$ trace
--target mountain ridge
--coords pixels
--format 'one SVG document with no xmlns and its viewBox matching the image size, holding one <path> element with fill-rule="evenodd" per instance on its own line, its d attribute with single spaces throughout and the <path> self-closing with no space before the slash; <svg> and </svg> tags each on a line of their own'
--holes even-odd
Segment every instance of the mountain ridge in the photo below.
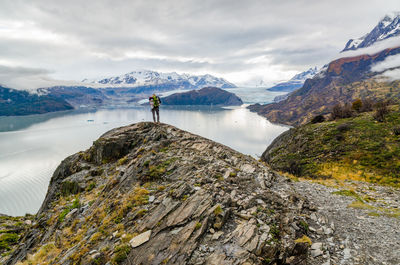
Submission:
<svg viewBox="0 0 400 265">
<path fill-rule="evenodd" d="M 400 12 L 395 12 L 390 15 L 386 15 L 370 32 L 363 36 L 357 39 L 351 39 L 346 43 L 345 47 L 342 52 L 360 49 L 360 48 L 364 48 L 369 47 L 376 43 L 386 39 L 400 35 Z"/>
<path fill-rule="evenodd" d="M 400 81 L 382 80 L 380 76 L 381 73 L 371 72 L 371 66 L 383 61 L 390 56 L 400 54 L 400 47 L 395 48 L 389 48 L 372 55 L 362 55 L 350 57 L 340 58 L 331 62 L 328 66 L 316 75 L 313 79 L 309 79 L 304 83 L 303 87 L 289 94 L 285 100 L 267 105 L 252 105 L 248 107 L 251 111 L 256 112 L 264 116 L 272 122 L 282 123 L 289 125 L 301 125 L 307 123 L 316 115 L 325 114 L 329 113 L 332 107 L 339 103 L 349 103 L 359 98 L 363 99 L 368 98 L 375 100 L 380 100 L 390 98 L 395 100 L 400 98 Z"/>
<path fill-rule="evenodd" d="M 160 72 L 149 70 L 136 70 L 123 75 L 111 77 L 100 79 L 91 80 L 87 79 L 82 80 L 83 83 L 96 84 L 108 85 L 113 86 L 134 87 L 145 86 L 150 86 L 164 84 L 177 84 L 179 88 L 187 89 L 194 88 L 201 88 L 207 86 L 211 86 L 223 88 L 233 88 L 237 86 L 232 83 L 228 82 L 227 80 L 213 76 L 209 74 L 201 75 L 179 74 L 175 72 L 167 73 Z"/>
<path fill-rule="evenodd" d="M 318 72 L 317 66 L 313 68 L 310 68 L 307 70 L 297 74 L 290 79 L 290 80 L 284 82 L 280 82 L 272 87 L 266 89 L 269 91 L 274 91 L 291 92 L 299 88 L 301 88 L 305 81 L 315 76 Z"/>
</svg>

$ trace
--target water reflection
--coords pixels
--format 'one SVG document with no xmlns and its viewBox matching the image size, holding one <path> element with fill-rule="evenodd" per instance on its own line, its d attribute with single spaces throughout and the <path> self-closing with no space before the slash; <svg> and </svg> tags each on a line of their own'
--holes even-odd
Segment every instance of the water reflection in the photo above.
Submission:
<svg viewBox="0 0 400 265">
<path fill-rule="evenodd" d="M 35 213 L 40 206 L 47 191 L 47 187 L 53 171 L 62 160 L 69 155 L 88 148 L 97 138 L 110 129 L 142 121 L 149 121 L 153 118 L 148 108 L 141 107 L 122 109 L 105 109 L 93 111 L 75 111 L 46 115 L 38 115 L 19 117 L 0 119 L 0 127 L 2 128 L 14 122 L 20 130 L 0 132 L 0 213 L 12 215 L 22 215 L 26 213 Z M 245 154 L 259 156 L 273 139 L 288 128 L 287 127 L 271 124 L 265 119 L 253 113 L 242 107 L 231 109 L 227 109 L 191 106 L 193 107 L 162 107 L 161 112 L 161 121 L 224 144 Z"/>
</svg>

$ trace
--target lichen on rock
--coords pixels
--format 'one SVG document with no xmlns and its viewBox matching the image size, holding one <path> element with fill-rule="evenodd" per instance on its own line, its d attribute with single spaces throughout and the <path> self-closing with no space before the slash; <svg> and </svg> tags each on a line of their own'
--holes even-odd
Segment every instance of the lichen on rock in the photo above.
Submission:
<svg viewBox="0 0 400 265">
<path fill-rule="evenodd" d="M 165 124 L 139 123 L 112 130 L 100 137 L 89 150 L 71 156 L 64 160 L 54 173 L 44 202 L 36 217 L 35 224 L 25 235 L 17 249 L 6 263 L 37 264 L 239 264 L 306 264 L 309 244 L 295 240 L 312 233 L 298 225 L 309 213 L 308 204 L 300 197 L 293 193 L 289 185 L 283 185 L 287 180 L 273 172 L 263 164 L 250 157 L 239 153 L 223 145 Z M 277 183 L 281 183 L 278 189 L 273 188 Z"/>
</svg>

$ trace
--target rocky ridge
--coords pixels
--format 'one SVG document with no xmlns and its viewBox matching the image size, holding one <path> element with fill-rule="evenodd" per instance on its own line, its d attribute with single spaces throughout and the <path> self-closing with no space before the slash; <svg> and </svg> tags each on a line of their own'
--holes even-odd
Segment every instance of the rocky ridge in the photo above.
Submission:
<svg viewBox="0 0 400 265">
<path fill-rule="evenodd" d="M 317 264 L 327 258 L 320 255 L 308 258 L 308 248 L 314 233 L 306 228 L 313 208 L 307 201 L 296 195 L 288 180 L 276 174 L 264 165 L 225 146 L 164 124 L 140 123 L 110 131 L 98 139 L 89 150 L 71 156 L 64 160 L 53 175 L 46 198 L 36 217 L 34 224 L 5 264 L 115 264 Z"/>
<path fill-rule="evenodd" d="M 355 50 L 371 46 L 376 43 L 381 41 L 387 39 L 400 35 L 400 15 L 399 11 L 394 13 L 386 16 L 367 34 L 357 39 L 351 39 L 346 43 L 345 48 L 341 51 L 343 52 L 351 50 Z"/>
</svg>

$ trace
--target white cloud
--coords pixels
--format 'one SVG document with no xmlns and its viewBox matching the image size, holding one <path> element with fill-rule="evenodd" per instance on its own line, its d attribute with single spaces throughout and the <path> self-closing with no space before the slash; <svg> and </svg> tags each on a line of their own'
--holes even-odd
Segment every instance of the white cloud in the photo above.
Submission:
<svg viewBox="0 0 400 265">
<path fill-rule="evenodd" d="M 387 78 L 391 81 L 398 80 L 400 80 L 400 69 L 395 69 L 393 70 L 388 70 L 383 73 L 382 76 Z"/>
<path fill-rule="evenodd" d="M 389 69 L 400 67 L 400 54 L 398 54 L 396 55 L 390 56 L 388 57 L 383 61 L 376 64 L 372 67 L 371 68 L 372 71 L 377 72 L 382 72 Z M 400 79 L 400 76 L 399 77 Z"/>
<path fill-rule="evenodd" d="M 78 84 L 77 82 L 56 80 L 50 77 L 49 76 L 50 72 L 44 69 L 19 67 L 12 67 L 0 65 L 0 85 L 16 89 L 29 90 L 34 93 L 37 88 L 54 86 L 57 85 L 74 85 Z"/>
<path fill-rule="evenodd" d="M 384 5 L 379 0 L 343 0 L 331 1 L 309 0 L 284 1 L 266 0 L 222 0 L 218 1 L 176 0 L 165 1 L 151 0 L 136 0 L 132 1 L 116 0 L 59 1 L 47 0 L 3 0 L 0 4 L 0 62 L 10 66 L 22 66 L 26 68 L 38 68 L 51 70 L 46 76 L 51 79 L 80 80 L 86 77 L 93 78 L 100 76 L 117 75 L 141 68 L 171 72 L 208 73 L 224 77 L 233 82 L 244 82 L 258 78 L 262 78 L 268 82 L 276 81 L 313 66 L 321 66 L 337 56 L 344 46 L 348 39 L 360 36 L 370 31 L 385 14 L 398 8 L 398 0 L 387 0 Z M 27 79 L 26 86 L 32 81 Z"/>
<path fill-rule="evenodd" d="M 366 54 L 372 55 L 377 53 L 385 49 L 389 48 L 400 47 L 400 36 L 396 37 L 394 37 L 384 40 L 377 42 L 373 45 L 369 47 L 363 48 L 358 49 L 354 51 L 347 51 L 339 54 L 338 58 L 347 57 L 351 57 Z"/>
</svg>

